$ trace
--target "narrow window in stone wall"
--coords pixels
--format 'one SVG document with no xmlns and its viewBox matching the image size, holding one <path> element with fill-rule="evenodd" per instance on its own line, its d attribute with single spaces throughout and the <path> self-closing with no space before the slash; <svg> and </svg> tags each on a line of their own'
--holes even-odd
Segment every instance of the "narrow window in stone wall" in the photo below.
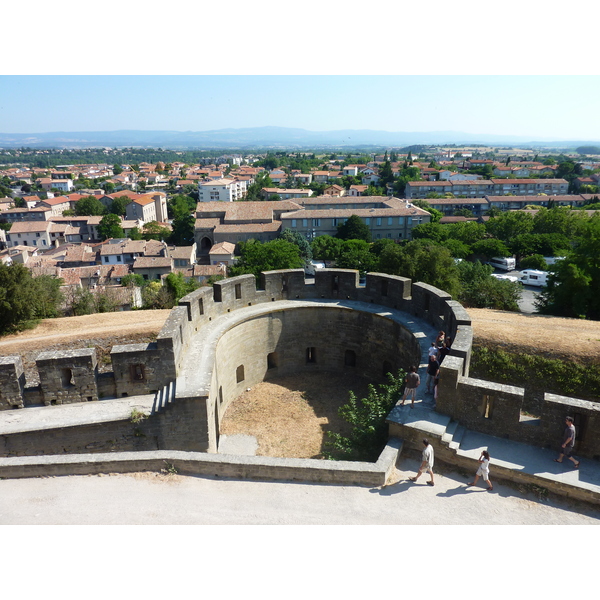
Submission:
<svg viewBox="0 0 600 600">
<path fill-rule="evenodd" d="M 356 365 L 356 354 L 354 351 L 350 350 L 346 350 L 345 353 L 345 360 L 344 362 L 345 366 L 350 367 L 355 367 Z"/>
<path fill-rule="evenodd" d="M 483 395 L 482 412 L 482 416 L 487 419 L 489 419 L 492 417 L 493 407 L 493 396 L 489 395 Z"/>
<path fill-rule="evenodd" d="M 222 405 L 223 401 L 223 395 L 222 386 L 220 386 L 219 389 L 219 405 Z"/>
<path fill-rule="evenodd" d="M 244 371 L 244 367 L 245 366 L 241 365 L 237 367 L 236 372 L 236 379 L 237 383 L 243 382 L 245 378 Z"/>
<path fill-rule="evenodd" d="M 282 293 L 286 293 L 288 290 L 288 278 L 287 276 L 283 276 L 282 279 Z"/>
<path fill-rule="evenodd" d="M 316 363 L 316 351 L 315 347 L 308 347 L 306 350 L 306 363 Z"/>
<path fill-rule="evenodd" d="M 276 352 L 272 352 L 267 355 L 267 366 L 269 370 L 273 369 L 278 367 L 278 355 Z"/>
<path fill-rule="evenodd" d="M 241 299 L 242 296 L 241 291 L 241 284 L 235 284 L 235 298 L 237 299 Z"/>
<path fill-rule="evenodd" d="M 202 315 L 204 314 L 203 300 L 201 297 L 199 300 L 199 314 Z"/>
<path fill-rule="evenodd" d="M 61 371 L 61 383 L 63 388 L 73 387 L 75 384 L 72 371 L 70 368 L 62 368 Z"/>
<path fill-rule="evenodd" d="M 131 364 L 130 367 L 130 381 L 132 382 L 141 381 L 145 381 L 145 372 L 143 364 Z"/>
<path fill-rule="evenodd" d="M 333 290 L 334 292 L 339 290 L 339 276 L 335 275 L 334 277 L 333 275 L 333 286 L 332 284 Z"/>
<path fill-rule="evenodd" d="M 388 281 L 384 279 L 384 280 L 381 281 L 381 295 L 384 297 L 388 295 Z"/>
</svg>

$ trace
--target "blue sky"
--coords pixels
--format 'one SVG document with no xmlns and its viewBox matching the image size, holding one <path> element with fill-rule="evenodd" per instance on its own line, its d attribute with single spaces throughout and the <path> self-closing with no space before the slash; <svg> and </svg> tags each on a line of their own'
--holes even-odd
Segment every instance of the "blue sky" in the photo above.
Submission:
<svg viewBox="0 0 600 600">
<path fill-rule="evenodd" d="M 600 76 L 460 75 L 456 76 L 414 75 L 383 76 L 321 75 L 311 76 L 291 75 L 104 76 L 100 75 L 78 76 L 52 75 L 8 76 L 0 76 L 0 132 L 23 133 L 58 131 L 101 131 L 125 129 L 195 131 L 229 128 L 272 126 L 294 127 L 316 131 L 343 129 L 372 129 L 392 131 L 423 131 L 448 130 L 476 133 L 521 135 L 537 139 L 565 139 L 600 140 L 600 120 L 597 116 L 600 96 Z"/>
<path fill-rule="evenodd" d="M 132 129 L 192 131 L 267 126 L 295 127 L 315 131 L 343 129 L 371 129 L 393 131 L 458 131 L 469 133 L 517 135 L 540 140 L 600 140 L 600 72 L 595 37 L 585 31 L 586 18 L 593 22 L 600 9 L 582 0 L 571 0 L 568 11 L 550 11 L 542 0 L 505 0 L 503 5 L 470 5 L 431 0 L 424 4 L 382 0 L 374 6 L 305 0 L 300 5 L 272 0 L 256 0 L 251 3 L 198 3 L 173 7 L 148 5 L 137 0 L 105 0 L 102 9 L 71 0 L 38 5 L 26 27 L 6 27 L 3 33 L 4 60 L 0 62 L 0 133 L 22 133 Z M 22 6 L 11 2 L 2 11 L 6 23 L 22 22 Z"/>
</svg>

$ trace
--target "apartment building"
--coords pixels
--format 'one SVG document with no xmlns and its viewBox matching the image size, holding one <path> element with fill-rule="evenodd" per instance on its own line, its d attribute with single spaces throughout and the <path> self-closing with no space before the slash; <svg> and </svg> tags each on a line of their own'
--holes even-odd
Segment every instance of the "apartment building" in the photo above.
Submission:
<svg viewBox="0 0 600 600">
<path fill-rule="evenodd" d="M 483 197 L 490 195 L 502 195 L 509 194 L 522 196 L 539 194 L 554 195 L 565 195 L 568 190 L 568 182 L 563 179 L 493 179 L 489 180 L 459 181 L 409 181 L 405 188 L 405 199 L 424 199 L 431 193 L 442 194 L 453 194 L 454 196 Z"/>
<path fill-rule="evenodd" d="M 223 178 L 212 181 L 198 183 L 199 202 L 233 202 L 242 199 L 246 193 L 246 181 L 240 181 L 233 179 L 227 179 Z"/>
<path fill-rule="evenodd" d="M 369 228 L 373 240 L 385 238 L 395 240 L 410 239 L 413 227 L 430 221 L 431 214 L 406 201 L 391 197 L 364 196 L 351 198 L 345 197 L 321 197 L 302 202 L 302 209 L 281 215 L 282 228 L 288 228 L 310 239 L 323 235 L 335 236 L 339 225 L 343 224 L 352 214 L 358 216 Z"/>
<path fill-rule="evenodd" d="M 33 246 L 47 249 L 53 246 L 55 241 L 60 234 L 53 222 L 47 221 L 25 221 L 23 222 L 16 222 L 11 225 L 11 230 L 6 234 L 7 246 L 10 248 L 16 246 Z"/>
<path fill-rule="evenodd" d="M 132 221 L 137 220 L 141 221 L 145 224 L 154 221 L 162 223 L 168 221 L 166 194 L 162 192 L 152 192 L 133 199 L 126 207 L 126 219 Z"/>
</svg>

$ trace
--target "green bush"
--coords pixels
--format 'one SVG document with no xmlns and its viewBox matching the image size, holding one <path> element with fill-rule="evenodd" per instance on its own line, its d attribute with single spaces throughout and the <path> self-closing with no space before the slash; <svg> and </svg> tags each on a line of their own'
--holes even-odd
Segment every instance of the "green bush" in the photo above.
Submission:
<svg viewBox="0 0 600 600">
<path fill-rule="evenodd" d="M 597 365 L 585 365 L 574 362 L 548 358 L 541 356 L 522 353 L 511 353 L 501 349 L 493 349 L 483 346 L 475 346 L 471 358 L 471 375 L 500 383 L 520 381 L 527 381 L 526 386 L 542 389 L 547 392 L 593 400 L 597 400 L 600 395 L 600 370 Z"/>
<path fill-rule="evenodd" d="M 334 460 L 376 461 L 387 440 L 387 428 L 385 419 L 399 398 L 404 386 L 405 371 L 399 370 L 396 376 L 388 373 L 389 384 L 380 384 L 377 388 L 371 383 L 368 387 L 368 397 L 358 400 L 353 392 L 349 392 L 349 399 L 347 403 L 339 408 L 338 414 L 347 422 L 353 426 L 349 435 L 345 436 L 335 432 L 327 432 L 328 439 L 325 444 L 328 449 L 324 454 L 326 458 Z"/>
</svg>

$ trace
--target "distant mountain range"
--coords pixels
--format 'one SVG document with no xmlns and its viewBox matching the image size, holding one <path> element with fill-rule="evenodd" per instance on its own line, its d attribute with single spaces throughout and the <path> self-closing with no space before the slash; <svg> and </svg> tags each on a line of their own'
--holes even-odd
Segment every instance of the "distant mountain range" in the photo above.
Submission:
<svg viewBox="0 0 600 600">
<path fill-rule="evenodd" d="M 142 147 L 172 149 L 212 149 L 283 148 L 287 149 L 316 148 L 354 148 L 366 146 L 402 147 L 412 145 L 481 144 L 499 146 L 554 147 L 566 148 L 600 143 L 592 140 L 578 141 L 574 140 L 564 141 L 534 141 L 523 136 L 482 134 L 471 134 L 453 131 L 415 132 L 394 132 L 367 130 L 310 131 L 301 128 L 269 127 L 229 129 L 196 132 L 129 130 L 109 131 L 61 132 L 18 134 L 0 133 L 0 148 L 32 147 L 36 148 Z"/>
</svg>

